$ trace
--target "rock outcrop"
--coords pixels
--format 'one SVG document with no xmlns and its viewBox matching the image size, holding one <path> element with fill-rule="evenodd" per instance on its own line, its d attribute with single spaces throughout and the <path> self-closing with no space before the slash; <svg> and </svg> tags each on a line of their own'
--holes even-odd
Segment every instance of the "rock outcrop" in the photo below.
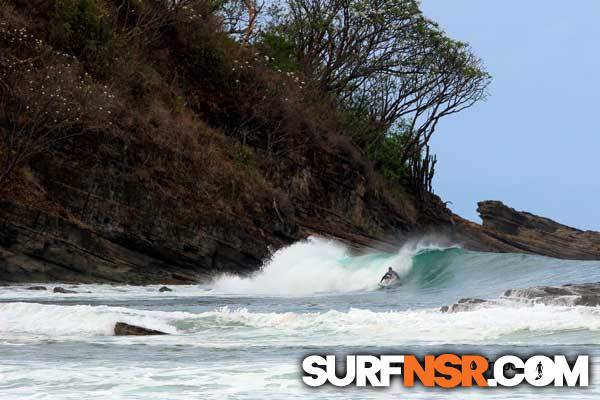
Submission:
<svg viewBox="0 0 600 400">
<path fill-rule="evenodd" d="M 478 204 L 478 211 L 483 222 L 481 226 L 456 216 L 453 217 L 454 228 L 453 233 L 455 240 L 464 244 L 466 248 L 477 250 L 534 254 L 563 259 L 584 260 L 600 260 L 600 232 L 584 231 L 569 227 L 547 218 L 542 217 L 523 211 L 518 211 L 505 205 L 499 201 L 483 201 Z"/>
<path fill-rule="evenodd" d="M 172 289 L 169 288 L 165 286 L 164 286 L 159 289 L 159 292 L 163 293 L 164 292 L 172 292 Z"/>
<path fill-rule="evenodd" d="M 568 284 L 561 286 L 541 286 L 519 289 L 511 289 L 506 291 L 501 299 L 495 300 L 487 300 L 475 298 L 464 298 L 459 300 L 454 304 L 440 307 L 440 312 L 447 313 L 466 312 L 484 307 L 488 307 L 500 304 L 514 303 L 533 304 L 555 305 L 562 306 L 586 306 L 593 307 L 600 306 L 600 282 L 595 283 L 573 284 Z"/>
<path fill-rule="evenodd" d="M 600 306 L 600 282 L 596 283 L 576 284 L 569 284 L 561 286 L 540 286 L 523 289 L 510 289 L 503 294 L 506 299 L 531 303 L 537 303 L 549 305 L 597 306 Z"/>
<path fill-rule="evenodd" d="M 32 286 L 27 288 L 26 289 L 26 290 L 39 291 L 44 291 L 48 289 L 44 286 Z"/>
<path fill-rule="evenodd" d="M 459 299 L 457 303 L 450 305 L 441 307 L 440 311 L 444 313 L 450 313 L 470 311 L 476 308 L 478 308 L 484 304 L 490 304 L 487 300 L 476 298 L 463 298 Z"/>
<path fill-rule="evenodd" d="M 70 294 L 74 294 L 78 293 L 78 292 L 70 290 L 60 287 L 56 287 L 53 289 L 53 293 Z"/>
<path fill-rule="evenodd" d="M 167 333 L 159 331 L 137 326 L 121 322 L 117 322 L 114 328 L 114 332 L 115 336 L 146 336 L 163 335 L 167 335 Z"/>
</svg>

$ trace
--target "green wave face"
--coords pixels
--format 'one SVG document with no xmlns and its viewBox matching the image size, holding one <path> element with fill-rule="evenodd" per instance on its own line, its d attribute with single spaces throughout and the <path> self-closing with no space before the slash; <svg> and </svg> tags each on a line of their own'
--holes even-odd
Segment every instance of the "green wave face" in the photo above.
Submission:
<svg viewBox="0 0 600 400">
<path fill-rule="evenodd" d="M 425 288 L 438 286 L 442 286 L 444 283 L 452 280 L 456 273 L 456 266 L 463 264 L 463 260 L 467 259 L 467 252 L 459 248 L 452 248 L 448 249 L 443 249 L 425 250 L 418 253 L 412 258 L 412 269 L 408 277 L 408 281 Z"/>
<path fill-rule="evenodd" d="M 579 283 L 600 281 L 600 262 L 589 262 L 560 260 L 531 255 L 486 253 L 469 251 L 459 248 L 434 249 L 418 249 L 410 259 L 410 268 L 404 272 L 402 285 L 394 289 L 400 300 L 406 303 L 439 305 L 452 303 L 461 298 L 474 297 L 489 299 L 498 298 L 508 289 L 545 285 L 560 285 L 568 283 Z M 395 260 L 396 255 L 388 254 L 381 254 L 374 258 L 377 261 L 367 267 L 380 270 L 381 259 L 390 262 Z"/>
</svg>

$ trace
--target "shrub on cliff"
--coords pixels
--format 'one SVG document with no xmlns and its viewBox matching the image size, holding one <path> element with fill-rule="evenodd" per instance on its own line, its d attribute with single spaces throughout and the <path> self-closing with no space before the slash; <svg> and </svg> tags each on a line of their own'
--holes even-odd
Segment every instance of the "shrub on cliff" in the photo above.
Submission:
<svg viewBox="0 0 600 400">
<path fill-rule="evenodd" d="M 114 98 L 108 87 L 94 83 L 90 77 L 72 57 L 54 50 L 40 39 L 36 38 L 24 28 L 16 28 L 0 24 L 0 48 L 4 49 L 0 65 L 0 185 L 4 184 L 14 170 L 25 163 L 36 154 L 50 151 L 55 144 L 73 137 L 103 129 L 109 129 L 114 108 Z"/>
<path fill-rule="evenodd" d="M 50 11 L 49 30 L 50 41 L 60 48 L 70 51 L 78 53 L 85 51 L 89 47 L 101 45 L 109 40 L 112 34 L 112 29 L 109 17 L 110 14 L 107 5 L 100 1 L 94 0 L 56 0 Z"/>
</svg>

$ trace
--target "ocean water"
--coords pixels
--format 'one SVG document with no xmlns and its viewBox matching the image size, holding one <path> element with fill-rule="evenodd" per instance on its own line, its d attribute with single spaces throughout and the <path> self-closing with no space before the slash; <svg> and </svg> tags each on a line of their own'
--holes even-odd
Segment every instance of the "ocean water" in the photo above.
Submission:
<svg viewBox="0 0 600 400">
<path fill-rule="evenodd" d="M 0 393 L 3 399 L 251 399 L 328 398 L 517 399 L 600 399 L 600 308 L 557 305 L 530 305 L 507 301 L 461 313 L 443 314 L 438 309 L 463 297 L 499 299 L 505 290 L 530 286 L 600 281 L 600 262 L 565 261 L 527 255 L 475 253 L 458 248 L 441 248 L 425 241 L 405 245 L 393 254 L 353 255 L 339 243 L 314 237 L 274 253 L 261 272 L 247 279 L 224 275 L 205 285 L 171 287 L 174 292 L 158 293 L 158 286 L 79 285 L 76 294 L 52 294 L 53 284 L 48 284 L 49 291 L 28 291 L 25 285 L 0 287 Z M 592 356 L 591 387 L 578 389 L 560 388 L 537 389 L 522 385 L 515 389 L 462 389 L 441 391 L 423 387 L 405 388 L 397 385 L 387 389 L 331 388 L 308 389 L 302 382 L 301 360 L 308 354 L 436 354 L 445 352 L 484 354 L 491 357 L 501 354 L 588 354 Z M 169 336 L 143 337 L 114 337 L 111 330 L 118 321 L 168 332 Z M 405 284 L 394 289 L 378 290 L 377 283 L 389 265 L 399 272 Z"/>
</svg>

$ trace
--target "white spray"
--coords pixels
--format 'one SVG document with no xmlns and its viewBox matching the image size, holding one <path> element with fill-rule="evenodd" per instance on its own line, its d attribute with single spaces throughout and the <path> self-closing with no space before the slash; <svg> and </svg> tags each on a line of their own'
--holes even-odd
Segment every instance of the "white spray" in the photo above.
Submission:
<svg viewBox="0 0 600 400">
<path fill-rule="evenodd" d="M 226 275 L 216 279 L 213 286 L 214 290 L 219 293 L 288 296 L 302 296 L 312 294 L 374 290 L 387 268 L 391 267 L 403 277 L 411 271 L 413 256 L 423 249 L 432 247 L 421 242 L 404 245 L 396 254 L 371 254 L 360 256 L 352 256 L 347 248 L 338 242 L 316 237 L 311 237 L 306 240 L 295 243 L 274 253 L 260 272 L 248 278 Z"/>
</svg>

